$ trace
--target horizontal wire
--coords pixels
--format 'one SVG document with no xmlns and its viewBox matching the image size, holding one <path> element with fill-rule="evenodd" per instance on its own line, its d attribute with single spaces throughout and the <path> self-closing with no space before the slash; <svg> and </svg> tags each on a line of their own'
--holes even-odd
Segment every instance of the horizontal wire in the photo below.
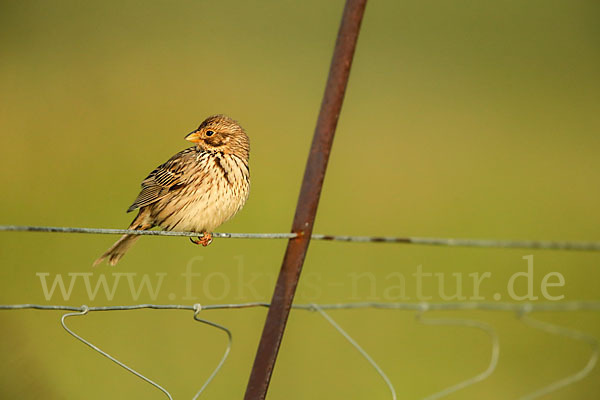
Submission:
<svg viewBox="0 0 600 400">
<path fill-rule="evenodd" d="M 136 235 L 159 236 L 190 237 L 195 237 L 202 236 L 202 233 L 192 232 L 166 231 L 152 230 L 107 229 L 103 228 L 60 227 L 42 226 L 28 226 L 0 225 L 0 231 L 15 231 L 38 232 L 61 233 L 107 234 L 121 235 L 125 234 Z M 266 239 L 290 239 L 299 236 L 294 233 L 212 233 L 213 238 L 243 238 Z"/>
<path fill-rule="evenodd" d="M 310 239 L 314 240 L 368 243 L 388 243 L 456 247 L 503 248 L 513 248 L 551 250 L 592 251 L 600 251 L 600 241 L 552 241 L 530 240 L 513 240 L 438 238 L 418 237 L 395 237 L 361 236 L 313 234 Z M 40 232 L 55 233 L 113 234 L 118 235 L 128 234 L 133 235 L 160 236 L 187 237 L 197 237 L 203 234 L 195 232 L 182 232 L 172 231 L 113 229 L 68 227 L 32 226 L 0 225 L 0 231 Z M 292 239 L 298 237 L 298 233 L 212 233 L 213 238 L 275 239 Z"/>
<path fill-rule="evenodd" d="M 570 302 L 511 303 L 503 302 L 494 303 L 489 302 L 453 302 L 443 303 L 423 302 L 419 303 L 369 302 L 318 304 L 318 308 L 325 310 L 379 309 L 417 311 L 471 310 L 494 311 L 507 311 L 521 313 L 552 311 L 600 311 L 600 301 L 574 301 Z M 195 310 L 195 305 L 159 304 L 147 304 L 112 306 L 79 306 L 57 305 L 23 304 L 15 304 L 13 305 L 0 305 L 0 310 L 16 310 L 23 309 L 76 311 L 81 312 L 86 310 L 90 312 L 101 311 L 120 311 L 146 309 L 179 310 Z M 202 310 L 242 309 L 247 308 L 267 308 L 271 305 L 266 302 L 251 302 L 249 303 L 215 304 L 202 305 Z M 318 311 L 313 304 L 293 304 L 292 308 L 301 310 Z"/>
</svg>

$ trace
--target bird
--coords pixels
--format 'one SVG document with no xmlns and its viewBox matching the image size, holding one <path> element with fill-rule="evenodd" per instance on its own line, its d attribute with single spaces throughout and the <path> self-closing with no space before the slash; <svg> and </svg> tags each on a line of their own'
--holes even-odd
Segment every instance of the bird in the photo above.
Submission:
<svg viewBox="0 0 600 400">
<path fill-rule="evenodd" d="M 244 206 L 249 195 L 250 185 L 249 155 L 250 149 L 250 141 L 245 131 L 238 122 L 225 115 L 220 114 L 208 117 L 193 131 L 185 136 L 186 140 L 196 144 L 179 152 L 153 170 L 141 183 L 141 191 L 127 212 L 138 210 L 138 214 L 127 228 L 131 230 L 147 230 L 157 226 L 164 230 L 175 231 L 196 232 L 200 234 L 197 239 L 189 238 L 194 243 L 206 246 L 211 243 L 213 230 L 232 217 Z M 109 264 L 115 266 L 140 235 L 125 234 L 94 262 L 94 267 L 107 258 Z"/>
</svg>

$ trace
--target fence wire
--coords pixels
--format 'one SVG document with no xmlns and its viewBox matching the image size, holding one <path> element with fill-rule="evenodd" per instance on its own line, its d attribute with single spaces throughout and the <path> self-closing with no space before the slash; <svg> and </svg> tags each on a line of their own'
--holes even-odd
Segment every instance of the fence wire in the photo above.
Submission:
<svg viewBox="0 0 600 400">
<path fill-rule="evenodd" d="M 544 250 L 598 251 L 600 251 L 600 242 L 594 241 L 555 241 L 533 240 L 506 240 L 484 239 L 454 238 L 410 237 L 364 236 L 312 234 L 311 240 L 333 241 L 361 243 L 388 243 L 456 247 L 503 248 L 537 249 Z M 33 226 L 0 225 L 0 231 L 7 231 L 61 233 L 100 234 L 121 235 L 125 234 L 149 236 L 196 237 L 203 235 L 196 232 L 179 232 L 173 231 L 116 229 L 69 227 Z M 212 238 L 261 239 L 293 239 L 299 236 L 295 233 L 212 233 Z"/>
<path fill-rule="evenodd" d="M 423 400 L 439 399 L 485 380 L 494 373 L 500 356 L 500 345 L 498 333 L 491 325 L 476 320 L 455 318 L 424 318 L 425 313 L 431 311 L 466 311 L 475 310 L 512 312 L 517 319 L 529 327 L 554 335 L 558 335 L 587 344 L 590 348 L 590 355 L 585 366 L 575 373 L 550 383 L 520 397 L 519 400 L 533 400 L 570 385 L 590 375 L 596 366 L 599 356 L 599 342 L 597 338 L 585 332 L 538 320 L 530 316 L 535 312 L 556 312 L 587 311 L 600 312 L 600 301 L 580 302 L 540 303 L 482 303 L 478 302 L 420 303 L 390 303 L 368 302 L 324 304 L 294 304 L 292 309 L 317 312 L 350 343 L 375 370 L 389 389 L 390 397 L 395 400 L 398 395 L 394 385 L 383 370 L 355 339 L 345 330 L 325 311 L 369 309 L 413 311 L 417 322 L 426 325 L 435 325 L 458 326 L 482 330 L 490 337 L 489 363 L 485 370 L 474 376 L 427 396 Z M 68 311 L 60 320 L 62 327 L 71 335 L 95 351 L 162 392 L 169 399 L 174 399 L 167 389 L 125 364 L 76 333 L 66 325 L 66 318 L 86 315 L 91 312 L 139 310 L 144 309 L 193 311 L 193 319 L 226 333 L 228 339 L 228 343 L 219 362 L 193 398 L 197 399 L 220 371 L 230 353 L 233 335 L 229 329 L 221 325 L 198 317 L 201 312 L 212 310 L 243 309 L 250 308 L 268 308 L 271 304 L 264 302 L 251 302 L 247 303 L 195 305 L 163 304 L 147 304 L 112 306 L 77 306 L 28 304 L 0 305 L 0 310 L 23 310 L 28 309 L 52 311 Z"/>
<path fill-rule="evenodd" d="M 486 369 L 476 375 L 427 396 L 422 400 L 437 400 L 485 380 L 494 373 L 500 356 L 500 346 L 497 332 L 491 325 L 475 320 L 452 318 L 425 318 L 424 313 L 431 311 L 445 311 L 472 310 L 512 312 L 521 321 L 528 326 L 555 335 L 559 335 L 588 344 L 591 351 L 588 361 L 584 367 L 575 373 L 550 383 L 523 396 L 518 400 L 532 400 L 556 391 L 588 376 L 596 366 L 599 356 L 598 339 L 587 333 L 536 320 L 529 315 L 536 312 L 600 311 L 600 301 L 579 302 L 542 303 L 508 303 L 456 302 L 434 303 L 391 303 L 369 302 L 322 304 L 293 304 L 292 309 L 316 312 L 350 343 L 374 369 L 386 385 L 393 400 L 397 399 L 398 395 L 394 385 L 383 370 L 355 339 L 333 319 L 327 311 L 367 309 L 410 311 L 415 312 L 416 322 L 426 325 L 445 325 L 479 329 L 490 337 L 489 363 Z M 230 354 L 233 336 L 229 329 L 221 325 L 199 317 L 200 311 L 254 308 L 267 308 L 271 305 L 266 302 L 250 302 L 246 303 L 195 305 L 165 304 L 145 304 L 114 306 L 77 306 L 28 304 L 0 305 L 0 310 L 21 310 L 28 309 L 53 311 L 68 311 L 60 320 L 61 325 L 69 334 L 95 351 L 154 387 L 171 400 L 172 396 L 166 388 L 125 364 L 76 333 L 65 324 L 68 318 L 86 315 L 91 312 L 139 310 L 143 309 L 192 311 L 194 320 L 221 331 L 227 335 L 228 342 L 220 361 L 192 399 L 197 400 L 219 372 Z M 312 234 L 310 239 L 317 240 L 359 243 L 388 243 L 430 245 L 453 247 L 507 248 L 554 250 L 600 251 L 600 242 L 545 241 L 403 237 L 351 236 Z M 195 237 L 200 234 L 193 232 L 185 232 L 63 227 L 0 225 L 0 231 L 97 234 L 128 234 L 152 236 Z M 212 233 L 213 238 L 268 239 L 292 239 L 299 236 L 294 233 Z"/>
</svg>

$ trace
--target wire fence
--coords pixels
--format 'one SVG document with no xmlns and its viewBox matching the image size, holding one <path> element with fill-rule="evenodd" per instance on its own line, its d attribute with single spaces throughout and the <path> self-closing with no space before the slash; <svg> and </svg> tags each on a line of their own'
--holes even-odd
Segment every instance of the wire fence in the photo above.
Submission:
<svg viewBox="0 0 600 400">
<path fill-rule="evenodd" d="M 379 365 L 350 334 L 335 321 L 330 313 L 337 310 L 378 309 L 392 311 L 414 312 L 418 323 L 429 325 L 449 325 L 481 330 L 490 337 L 489 361 L 486 369 L 474 376 L 427 396 L 425 400 L 439 399 L 489 378 L 495 372 L 500 354 L 499 333 L 490 325 L 478 320 L 451 318 L 424 318 L 428 311 L 476 310 L 510 312 L 529 327 L 590 345 L 590 355 L 586 364 L 578 371 L 522 396 L 519 400 L 530 400 L 555 392 L 588 376 L 597 364 L 599 350 L 598 339 L 587 333 L 531 318 L 531 313 L 549 311 L 561 312 L 584 311 L 600 312 L 600 302 L 520 303 L 481 303 L 477 302 L 437 303 L 378 303 L 370 302 L 335 304 L 292 304 L 309 241 L 316 240 L 361 243 L 386 243 L 457 247 L 541 249 L 600 252 L 600 242 L 513 240 L 407 237 L 351 236 L 313 234 L 312 229 L 335 130 L 340 113 L 366 0 L 347 0 L 337 38 L 325 91 L 301 188 L 291 233 L 212 233 L 213 238 L 266 239 L 285 239 L 289 242 L 271 303 L 263 302 L 203 305 L 149 304 L 98 307 L 27 304 L 0 305 L 0 310 L 22 310 L 67 311 L 60 319 L 61 326 L 72 336 L 99 354 L 156 388 L 169 399 L 173 398 L 167 389 L 117 359 L 90 342 L 67 326 L 68 319 L 102 311 L 128 311 L 146 309 L 192 311 L 194 320 L 227 334 L 228 343 L 219 362 L 193 398 L 197 400 L 220 370 L 230 353 L 233 335 L 227 327 L 198 317 L 208 310 L 239 309 L 262 307 L 269 310 L 246 392 L 246 399 L 264 399 L 290 309 L 316 312 L 338 332 L 370 364 L 386 386 L 393 400 L 404 393 L 398 393 L 392 381 Z M 183 232 L 65 227 L 1 225 L 0 231 L 23 232 L 65 233 L 197 237 L 197 232 Z"/>
<path fill-rule="evenodd" d="M 529 316 L 534 312 L 556 312 L 585 311 L 600 312 L 600 301 L 581 302 L 521 303 L 484 302 L 404 303 L 364 302 L 329 304 L 293 304 L 292 309 L 317 312 L 369 363 L 388 388 L 392 399 L 397 399 L 398 394 L 394 384 L 378 364 L 351 335 L 332 318 L 328 311 L 368 309 L 392 310 L 414 312 L 417 322 L 426 325 L 446 325 L 477 329 L 486 333 L 490 340 L 489 362 L 486 369 L 476 375 L 427 396 L 424 400 L 439 399 L 489 378 L 495 371 L 500 355 L 499 335 L 491 325 L 477 320 L 450 318 L 424 318 L 427 311 L 464 311 L 473 310 L 511 312 L 524 324 L 532 328 L 589 344 L 590 355 L 586 364 L 578 372 L 564 377 L 519 398 L 519 400 L 531 400 L 559 390 L 588 376 L 596 366 L 599 355 L 598 339 L 587 333 L 540 321 Z M 169 391 L 158 383 L 120 361 L 69 328 L 66 322 L 69 318 L 86 315 L 91 312 L 112 311 L 128 311 L 144 309 L 192 311 L 194 320 L 221 331 L 228 336 L 227 345 L 219 362 L 192 399 L 198 399 L 222 368 L 231 351 L 233 335 L 227 327 L 199 317 L 200 311 L 255 308 L 270 308 L 269 302 L 250 302 L 246 303 L 194 305 L 166 304 L 146 304 L 115 306 L 78 306 L 27 304 L 0 305 L 0 310 L 20 310 L 69 311 L 60 318 L 61 326 L 72 336 L 96 352 L 162 392 L 168 399 L 174 399 Z M 550 250 L 600 251 L 600 242 L 538 241 L 401 237 L 357 236 L 312 234 L 310 239 L 358 243 L 388 243 L 429 245 L 454 247 L 507 248 L 520 248 Z M 195 237 L 200 234 L 192 232 L 154 231 L 138 230 L 64 227 L 0 225 L 0 231 L 13 232 L 69 233 L 88 234 L 108 234 L 117 235 L 128 234 L 152 236 Z M 266 239 L 294 239 L 300 235 L 293 233 L 212 233 L 213 238 Z"/>
<path fill-rule="evenodd" d="M 544 250 L 600 251 L 600 242 L 592 241 L 555 241 L 533 240 L 506 240 L 484 239 L 453 238 L 403 237 L 368 236 L 332 235 L 320 234 L 311 234 L 311 240 L 333 241 L 363 243 L 388 243 L 456 247 L 503 248 L 535 249 Z M 196 232 L 179 232 L 173 231 L 116 229 L 69 227 L 31 226 L 0 225 L 0 231 L 63 233 L 98 234 L 121 235 L 125 234 L 151 236 L 194 237 L 203 236 Z M 296 233 L 212 233 L 212 238 L 259 239 L 293 239 L 301 236 Z"/>
<path fill-rule="evenodd" d="M 519 321 L 531 328 L 587 344 L 590 349 L 590 354 L 587 362 L 580 370 L 521 396 L 518 400 L 530 400 L 538 398 L 577 382 L 590 375 L 597 363 L 600 351 L 598 339 L 585 332 L 546 322 L 530 317 L 533 312 L 551 312 L 590 311 L 600 313 L 600 301 L 585 302 L 535 303 L 484 303 L 480 302 L 410 303 L 389 303 L 369 302 L 326 304 L 294 304 L 292 309 L 317 312 L 327 322 L 370 364 L 389 390 L 391 399 L 397 399 L 399 394 L 394 384 L 378 364 L 351 335 L 337 323 L 328 311 L 345 310 L 372 309 L 407 311 L 415 312 L 416 321 L 421 324 L 439 326 L 456 326 L 481 330 L 488 335 L 490 342 L 489 361 L 487 367 L 478 374 L 425 397 L 424 400 L 439 399 L 480 382 L 492 376 L 497 367 L 501 349 L 499 335 L 493 326 L 478 320 L 453 318 L 425 318 L 425 314 L 430 311 L 470 311 L 474 310 L 512 312 Z M 271 305 L 262 301 L 249 303 L 194 305 L 160 304 L 146 304 L 115 306 L 78 306 L 27 304 L 0 305 L 0 310 L 23 310 L 27 309 L 51 311 L 69 311 L 60 318 L 61 326 L 72 336 L 96 352 L 160 391 L 169 399 L 174 399 L 166 388 L 120 361 L 69 328 L 66 322 L 68 318 L 84 316 L 91 312 L 114 311 L 130 311 L 143 309 L 166 310 L 183 310 L 193 312 L 194 320 L 221 331 L 227 336 L 228 341 L 222 356 L 212 372 L 192 399 L 197 400 L 222 368 L 231 351 L 233 338 L 232 332 L 226 327 L 203 318 L 199 318 L 199 314 L 211 310 L 225 310 L 255 308 L 267 308 Z"/>
</svg>

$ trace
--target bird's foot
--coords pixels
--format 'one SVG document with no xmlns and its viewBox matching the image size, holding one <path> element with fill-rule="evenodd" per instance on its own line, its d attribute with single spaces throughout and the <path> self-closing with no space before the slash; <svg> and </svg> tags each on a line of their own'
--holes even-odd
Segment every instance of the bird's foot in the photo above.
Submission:
<svg viewBox="0 0 600 400">
<path fill-rule="evenodd" d="M 200 245 L 200 244 L 204 247 L 208 246 L 212 241 L 212 236 L 211 234 L 207 232 L 203 232 L 203 235 L 198 237 L 197 239 L 190 237 L 190 241 L 195 244 Z"/>
</svg>

